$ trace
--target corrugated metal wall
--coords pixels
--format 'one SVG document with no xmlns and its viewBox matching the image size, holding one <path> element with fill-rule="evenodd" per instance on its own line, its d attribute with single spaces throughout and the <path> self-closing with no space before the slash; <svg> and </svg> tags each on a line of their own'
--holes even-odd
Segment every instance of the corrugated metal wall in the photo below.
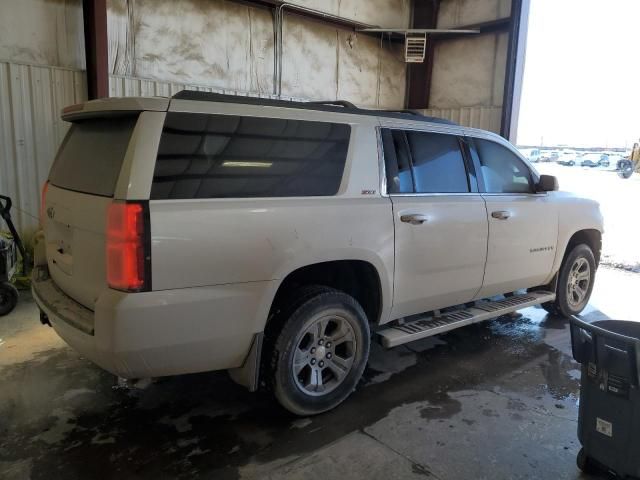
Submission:
<svg viewBox="0 0 640 480">
<path fill-rule="evenodd" d="M 447 119 L 468 127 L 478 128 L 491 131 L 500 134 L 502 107 L 480 107 L 443 108 L 441 109 L 433 109 L 421 110 L 426 115 Z"/>
<path fill-rule="evenodd" d="M 86 78 L 84 72 L 75 70 L 54 67 L 27 65 L 0 61 L 0 192 L 13 197 L 16 207 L 14 217 L 20 229 L 26 230 L 37 225 L 40 191 L 58 146 L 67 131 L 68 125 L 60 119 L 60 111 L 64 106 L 86 100 Z"/>
</svg>

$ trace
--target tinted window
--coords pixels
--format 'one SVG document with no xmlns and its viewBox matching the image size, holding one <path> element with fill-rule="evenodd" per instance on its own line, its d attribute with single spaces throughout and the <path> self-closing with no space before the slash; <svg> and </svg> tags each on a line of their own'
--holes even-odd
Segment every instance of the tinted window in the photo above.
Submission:
<svg viewBox="0 0 640 480">
<path fill-rule="evenodd" d="M 387 189 L 388 193 L 413 193 L 413 178 L 407 144 L 404 132 L 397 130 L 382 129 L 382 134 L 387 182 Z"/>
<path fill-rule="evenodd" d="M 197 198 L 323 196 L 337 194 L 346 161 L 350 132 L 350 125 L 323 122 L 202 114 L 169 113 L 164 126 L 154 173 L 151 199 L 174 199 Z"/>
<path fill-rule="evenodd" d="M 530 170 L 522 160 L 507 148 L 494 142 L 486 140 L 476 139 L 474 141 L 478 154 L 485 186 L 485 191 L 489 193 L 529 193 L 533 191 L 532 186 L 531 174 Z"/>
<path fill-rule="evenodd" d="M 415 191 L 419 193 L 458 193 L 469 192 L 467 173 L 458 138 L 452 135 L 423 132 L 408 131 L 407 137 L 412 159 Z"/>
<path fill-rule="evenodd" d="M 138 116 L 131 116 L 87 119 L 73 123 L 59 150 L 49 175 L 49 181 L 55 186 L 66 189 L 103 196 L 113 196 L 116 184 L 133 130 Z"/>
</svg>

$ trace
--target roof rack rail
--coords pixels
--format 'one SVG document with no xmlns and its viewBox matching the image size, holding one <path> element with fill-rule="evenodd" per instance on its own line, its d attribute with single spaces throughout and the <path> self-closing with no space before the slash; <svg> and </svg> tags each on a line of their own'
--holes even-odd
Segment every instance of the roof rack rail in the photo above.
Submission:
<svg viewBox="0 0 640 480">
<path fill-rule="evenodd" d="M 251 96 L 233 95 L 210 92 L 183 90 L 170 97 L 174 100 L 187 100 L 242 104 L 264 106 L 323 111 L 345 114 L 365 115 L 416 121 L 420 121 L 450 125 L 459 125 L 449 120 L 440 118 L 425 116 L 418 112 L 409 110 L 379 110 L 359 108 L 347 101 L 342 100 L 320 101 L 297 101 Z"/>
<path fill-rule="evenodd" d="M 342 100 L 331 100 L 327 101 L 310 101 L 304 102 L 313 105 L 334 105 L 352 109 L 359 109 L 359 107 L 348 101 Z"/>
<path fill-rule="evenodd" d="M 425 115 L 417 110 L 411 109 L 401 109 L 395 110 L 384 110 L 386 111 L 396 113 L 408 114 L 421 117 L 425 117 Z"/>
</svg>

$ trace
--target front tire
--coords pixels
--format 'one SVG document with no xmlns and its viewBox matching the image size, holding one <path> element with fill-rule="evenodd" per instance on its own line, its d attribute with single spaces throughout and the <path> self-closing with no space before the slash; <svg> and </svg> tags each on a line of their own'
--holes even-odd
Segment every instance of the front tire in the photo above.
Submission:
<svg viewBox="0 0 640 480">
<path fill-rule="evenodd" d="M 590 247 L 584 243 L 575 246 L 566 256 L 560 269 L 556 292 L 556 301 L 541 305 L 544 309 L 551 313 L 567 317 L 578 314 L 587 306 L 592 292 L 595 279 L 596 267 L 594 255 Z"/>
<path fill-rule="evenodd" d="M 358 302 L 348 294 L 326 287 L 312 287 L 301 290 L 287 310 L 282 312 L 284 323 L 269 352 L 270 363 L 268 381 L 280 404 L 294 414 L 303 416 L 314 415 L 333 409 L 347 398 L 355 388 L 364 370 L 368 359 L 370 343 L 370 332 L 366 315 Z"/>
</svg>

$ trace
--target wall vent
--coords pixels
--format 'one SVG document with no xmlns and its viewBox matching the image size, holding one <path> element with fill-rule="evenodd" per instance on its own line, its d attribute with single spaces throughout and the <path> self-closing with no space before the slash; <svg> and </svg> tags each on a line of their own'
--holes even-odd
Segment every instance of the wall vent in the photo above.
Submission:
<svg viewBox="0 0 640 480">
<path fill-rule="evenodd" d="M 424 61 L 426 52 L 426 44 L 427 42 L 426 33 L 407 33 L 405 37 L 405 62 L 410 63 L 420 63 Z"/>
</svg>

